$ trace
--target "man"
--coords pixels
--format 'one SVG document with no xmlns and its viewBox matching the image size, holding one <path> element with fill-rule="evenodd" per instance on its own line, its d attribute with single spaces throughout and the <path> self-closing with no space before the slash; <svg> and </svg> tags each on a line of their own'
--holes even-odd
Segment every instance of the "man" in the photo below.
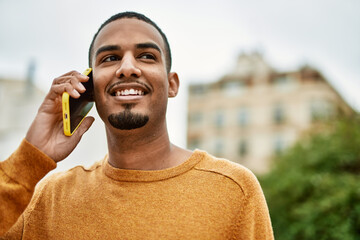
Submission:
<svg viewBox="0 0 360 240">
<path fill-rule="evenodd" d="M 225 160 L 217 159 L 199 150 L 192 152 L 178 147 L 170 143 L 165 118 L 168 98 L 177 96 L 179 81 L 177 74 L 171 71 L 171 53 L 166 37 L 150 19 L 138 13 L 126 12 L 113 16 L 102 25 L 94 38 L 89 51 L 89 64 L 93 68 L 94 94 L 97 110 L 105 126 L 108 145 L 108 156 L 88 169 L 76 167 L 64 173 L 55 174 L 41 182 L 25 211 L 21 214 L 31 196 L 35 184 L 50 170 L 55 167 L 55 163 L 67 157 L 76 146 L 82 136 L 91 125 L 93 118 L 88 117 L 72 137 L 65 137 L 62 131 L 61 95 L 65 91 L 75 98 L 85 91 L 81 83 L 89 79 L 74 71 L 68 73 L 55 80 L 24 140 L 17 151 L 0 165 L 0 178 L 7 198 L 3 200 L 6 214 L 3 221 L 6 225 L 4 239 L 273 239 L 271 224 L 264 196 L 254 175 L 243 167 Z"/>
</svg>

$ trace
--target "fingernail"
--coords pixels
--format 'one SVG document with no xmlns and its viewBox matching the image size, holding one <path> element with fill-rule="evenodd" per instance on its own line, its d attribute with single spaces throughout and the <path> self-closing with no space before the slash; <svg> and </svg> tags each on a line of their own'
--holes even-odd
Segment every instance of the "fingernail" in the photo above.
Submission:
<svg viewBox="0 0 360 240">
<path fill-rule="evenodd" d="M 79 82 L 78 85 L 79 83 L 79 88 L 84 91 L 86 90 L 84 86 Z"/>
<path fill-rule="evenodd" d="M 74 89 L 73 92 L 74 95 L 78 97 L 80 96 L 79 92 Z"/>
</svg>

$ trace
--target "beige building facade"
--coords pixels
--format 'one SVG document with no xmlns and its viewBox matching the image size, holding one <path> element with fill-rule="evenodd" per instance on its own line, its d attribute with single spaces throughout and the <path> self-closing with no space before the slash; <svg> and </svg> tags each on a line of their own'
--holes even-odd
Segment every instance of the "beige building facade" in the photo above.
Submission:
<svg viewBox="0 0 360 240">
<path fill-rule="evenodd" d="M 45 96 L 45 93 L 37 88 L 30 80 L 8 79 L 0 79 L 0 161 L 8 157 L 17 147 L 25 136 L 26 132 L 35 116 L 39 107 Z"/>
<path fill-rule="evenodd" d="M 349 114 L 354 113 L 352 109 L 322 75 L 315 69 L 305 66 L 296 71 L 286 72 L 278 72 L 266 63 L 261 55 L 257 53 L 239 55 L 236 68 L 216 82 L 204 84 L 194 84 L 189 86 L 188 111 L 187 144 L 190 149 L 203 149 L 214 155 L 240 163 L 258 174 L 265 173 L 269 168 L 271 158 L 293 144 L 301 134 L 319 120 L 331 118 L 338 114 Z"/>
</svg>

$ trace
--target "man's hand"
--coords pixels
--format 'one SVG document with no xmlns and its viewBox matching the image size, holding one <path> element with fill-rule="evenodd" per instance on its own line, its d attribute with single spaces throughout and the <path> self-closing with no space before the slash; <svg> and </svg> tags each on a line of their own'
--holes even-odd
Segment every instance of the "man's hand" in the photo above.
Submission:
<svg viewBox="0 0 360 240">
<path fill-rule="evenodd" d="M 26 140 L 46 154 L 56 162 L 60 161 L 67 157 L 72 152 L 79 142 L 82 136 L 90 127 L 94 121 L 94 117 L 86 117 L 75 133 L 69 137 L 65 136 L 63 131 L 62 112 L 62 93 L 66 91 L 72 98 L 78 98 L 81 93 L 85 92 L 85 89 L 81 82 L 86 82 L 89 78 L 75 71 L 72 71 L 54 79 L 50 90 L 39 109 L 37 114 L 33 122 L 26 135 Z"/>
</svg>

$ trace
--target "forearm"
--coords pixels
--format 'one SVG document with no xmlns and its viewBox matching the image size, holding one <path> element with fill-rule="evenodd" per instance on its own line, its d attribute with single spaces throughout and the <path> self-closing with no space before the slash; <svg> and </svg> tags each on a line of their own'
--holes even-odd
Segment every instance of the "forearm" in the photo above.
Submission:
<svg viewBox="0 0 360 240">
<path fill-rule="evenodd" d="M 28 204 L 32 196 L 35 186 L 48 172 L 56 167 L 56 163 L 51 159 L 33 146 L 24 139 L 19 147 L 9 158 L 2 162 L 0 162 L 0 236 L 4 234 L 16 221 L 17 219 L 22 213 Z"/>
</svg>

